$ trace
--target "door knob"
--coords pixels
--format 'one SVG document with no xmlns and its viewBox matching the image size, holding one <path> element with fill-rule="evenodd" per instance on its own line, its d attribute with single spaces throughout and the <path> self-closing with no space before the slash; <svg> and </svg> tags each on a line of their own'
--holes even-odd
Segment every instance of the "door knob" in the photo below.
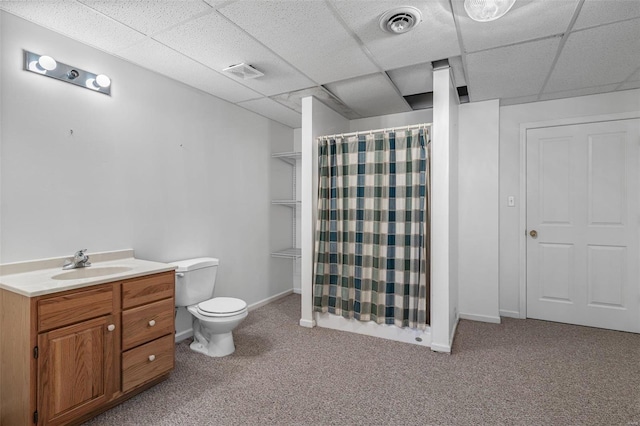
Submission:
<svg viewBox="0 0 640 426">
<path fill-rule="evenodd" d="M 155 355 L 149 355 L 148 360 L 151 362 L 153 362 L 155 359 L 156 358 Z"/>
<path fill-rule="evenodd" d="M 536 230 L 531 230 L 529 234 L 530 234 L 531 237 L 535 239 L 536 237 L 537 239 L 538 234 Z"/>
<path fill-rule="evenodd" d="M 155 326 L 156 322 L 155 320 L 151 320 L 148 322 L 148 326 L 151 327 Z"/>
<path fill-rule="evenodd" d="M 109 326 L 108 324 L 107 330 L 110 331 L 110 332 L 115 330 L 115 326 L 114 324 L 110 324 Z"/>
</svg>

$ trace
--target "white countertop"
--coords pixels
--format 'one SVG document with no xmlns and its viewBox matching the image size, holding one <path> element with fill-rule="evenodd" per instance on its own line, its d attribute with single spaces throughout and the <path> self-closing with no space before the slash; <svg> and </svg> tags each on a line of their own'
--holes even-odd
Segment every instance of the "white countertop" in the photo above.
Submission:
<svg viewBox="0 0 640 426">
<path fill-rule="evenodd" d="M 117 269 L 108 275 L 101 275 L 93 277 L 68 279 L 71 275 L 67 275 L 67 279 L 55 279 L 54 277 L 67 273 L 73 273 L 79 276 L 83 275 L 83 268 L 66 270 L 61 270 L 65 257 L 0 265 L 0 288 L 29 297 L 39 296 L 79 288 L 163 272 L 175 270 L 175 266 L 163 263 L 137 259 L 133 257 L 133 250 L 122 250 L 113 252 L 93 253 L 87 252 L 90 258 L 91 266 L 86 268 L 86 273 L 90 274 L 100 268 L 109 268 L 120 267 L 121 272 Z"/>
</svg>

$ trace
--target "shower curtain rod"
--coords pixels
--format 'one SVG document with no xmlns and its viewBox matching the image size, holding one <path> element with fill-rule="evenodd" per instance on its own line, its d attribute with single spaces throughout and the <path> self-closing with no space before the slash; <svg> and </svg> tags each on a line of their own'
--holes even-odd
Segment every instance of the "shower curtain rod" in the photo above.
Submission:
<svg viewBox="0 0 640 426">
<path fill-rule="evenodd" d="M 321 136 L 318 138 L 323 139 L 341 137 L 357 136 L 361 134 L 370 134 L 382 132 L 403 130 L 407 130 L 425 128 L 431 127 L 431 123 L 421 123 L 423 124 L 418 124 L 406 126 L 401 126 L 389 128 L 384 128 L 372 130 L 360 131 L 338 134 Z"/>
</svg>

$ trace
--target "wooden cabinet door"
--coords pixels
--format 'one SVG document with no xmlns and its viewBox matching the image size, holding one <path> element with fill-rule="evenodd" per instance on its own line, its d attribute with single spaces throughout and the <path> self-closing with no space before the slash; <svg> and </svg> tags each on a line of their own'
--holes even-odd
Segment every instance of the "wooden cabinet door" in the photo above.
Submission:
<svg viewBox="0 0 640 426">
<path fill-rule="evenodd" d="M 38 361 L 38 423 L 50 425 L 64 424 L 84 414 L 109 401 L 116 392 L 117 379 L 116 344 L 119 334 L 113 314 L 42 333 L 38 337 L 39 354 Z"/>
</svg>

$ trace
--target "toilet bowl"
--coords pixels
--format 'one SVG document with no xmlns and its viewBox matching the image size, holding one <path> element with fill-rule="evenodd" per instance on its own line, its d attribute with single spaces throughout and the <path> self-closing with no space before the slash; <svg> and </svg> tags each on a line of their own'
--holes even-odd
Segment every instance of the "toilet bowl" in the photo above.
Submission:
<svg viewBox="0 0 640 426">
<path fill-rule="evenodd" d="M 232 332 L 248 314 L 247 303 L 240 299 L 229 297 L 213 297 L 219 261 L 214 258 L 196 258 L 169 263 L 176 266 L 176 289 L 175 306 L 180 307 L 186 307 L 187 311 L 193 316 L 193 327 L 194 341 L 190 344 L 190 348 L 195 351 L 213 357 L 220 357 L 232 354 L 235 350 Z"/>
<path fill-rule="evenodd" d="M 205 301 L 195 305 L 188 306 L 187 309 L 194 317 L 193 325 L 194 341 L 190 344 L 190 348 L 195 351 L 213 357 L 222 357 L 232 354 L 235 350 L 232 332 L 242 321 L 248 315 L 247 304 L 243 300 L 234 298 L 224 297 L 217 297 Z"/>
</svg>

